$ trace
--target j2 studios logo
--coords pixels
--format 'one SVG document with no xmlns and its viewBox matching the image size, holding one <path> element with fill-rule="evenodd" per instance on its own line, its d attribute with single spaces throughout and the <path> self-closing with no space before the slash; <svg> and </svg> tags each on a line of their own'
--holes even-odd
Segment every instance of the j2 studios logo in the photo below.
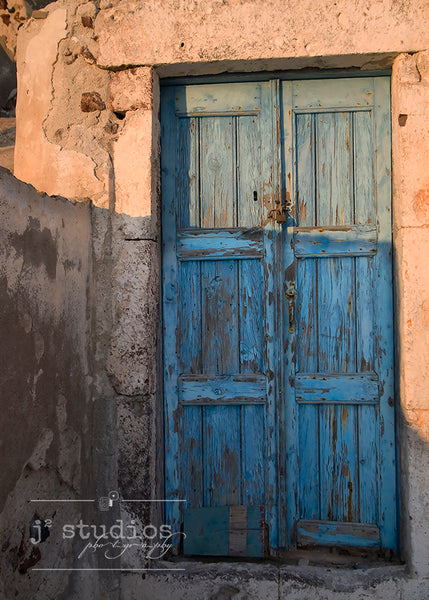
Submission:
<svg viewBox="0 0 429 600">
<path fill-rule="evenodd" d="M 164 557 L 171 549 L 174 543 L 178 542 L 178 537 L 186 535 L 182 533 L 174 533 L 170 525 L 162 524 L 158 527 L 151 524 L 143 526 L 132 519 L 128 522 L 118 519 L 112 524 L 108 526 L 104 524 L 87 524 L 81 520 L 76 524 L 65 523 L 62 528 L 62 536 L 64 540 L 78 538 L 84 542 L 84 546 L 78 556 L 79 559 L 87 553 L 102 552 L 107 559 L 115 559 L 121 557 L 128 551 L 139 548 L 144 554 L 144 558 L 155 560 Z M 50 529 L 53 523 L 50 519 L 42 520 L 36 512 L 30 524 L 30 541 L 35 545 L 45 541 L 50 536 Z M 112 491 L 105 497 L 98 498 L 98 509 L 103 512 L 110 510 L 115 502 L 120 500 L 118 492 Z"/>
</svg>

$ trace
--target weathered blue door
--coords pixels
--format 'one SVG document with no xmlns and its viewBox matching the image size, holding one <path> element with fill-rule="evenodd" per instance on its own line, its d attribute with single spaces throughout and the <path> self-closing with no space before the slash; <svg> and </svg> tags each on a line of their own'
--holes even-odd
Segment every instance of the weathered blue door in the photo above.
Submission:
<svg viewBox="0 0 429 600">
<path fill-rule="evenodd" d="M 282 81 L 165 87 L 162 108 L 164 393 L 165 405 L 165 477 L 166 517 L 177 532 L 184 523 L 185 553 L 254 556 L 297 545 L 328 544 L 396 548 L 390 228 L 390 151 L 388 79 L 379 78 L 334 80 Z"/>
</svg>

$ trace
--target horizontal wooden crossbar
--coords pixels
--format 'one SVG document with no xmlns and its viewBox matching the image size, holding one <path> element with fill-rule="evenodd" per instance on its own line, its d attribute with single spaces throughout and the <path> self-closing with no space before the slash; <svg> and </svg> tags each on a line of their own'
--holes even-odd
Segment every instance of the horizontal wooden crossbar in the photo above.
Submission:
<svg viewBox="0 0 429 600">
<path fill-rule="evenodd" d="M 241 228 L 229 229 L 193 229 L 181 230 L 177 236 L 177 253 L 179 260 L 209 260 L 257 258 L 262 258 L 263 252 L 263 233 L 262 229 L 245 229 Z"/>
<path fill-rule="evenodd" d="M 181 375 L 179 378 L 179 400 L 182 404 L 203 405 L 255 404 L 263 404 L 266 400 L 267 381 L 265 375 L 250 375 L 229 375 L 225 376 L 207 375 Z"/>
<path fill-rule="evenodd" d="M 294 252 L 297 257 L 319 257 L 362 256 L 370 256 L 375 254 L 377 250 L 377 231 L 375 226 L 354 226 L 347 228 L 318 228 L 314 227 L 310 228 L 300 228 L 295 230 L 293 240 Z"/>
<path fill-rule="evenodd" d="M 299 403 L 329 403 L 352 404 L 373 404 L 379 401 L 378 375 L 374 373 L 332 375 L 334 374 L 312 373 L 301 374 L 297 373 L 295 377 L 295 383 L 296 401 Z"/>
<path fill-rule="evenodd" d="M 299 520 L 297 523 L 297 542 L 299 546 L 317 545 L 340 546 L 353 546 L 370 548 L 380 546 L 380 534 L 378 526 L 374 524 L 358 523 L 344 523 L 328 521 L 308 520 Z"/>
</svg>

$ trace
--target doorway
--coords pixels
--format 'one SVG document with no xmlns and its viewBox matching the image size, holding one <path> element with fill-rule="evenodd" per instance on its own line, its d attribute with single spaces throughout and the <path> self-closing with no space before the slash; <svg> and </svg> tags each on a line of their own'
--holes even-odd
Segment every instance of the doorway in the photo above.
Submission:
<svg viewBox="0 0 429 600">
<path fill-rule="evenodd" d="M 164 90 L 162 106 L 163 284 L 163 325 L 165 447 L 166 517 L 176 531 L 184 529 L 184 553 L 229 556 L 262 556 L 290 548 L 327 545 L 395 549 L 397 544 L 393 372 L 390 156 L 390 80 L 384 76 L 331 79 L 284 80 L 168 86 Z"/>
</svg>

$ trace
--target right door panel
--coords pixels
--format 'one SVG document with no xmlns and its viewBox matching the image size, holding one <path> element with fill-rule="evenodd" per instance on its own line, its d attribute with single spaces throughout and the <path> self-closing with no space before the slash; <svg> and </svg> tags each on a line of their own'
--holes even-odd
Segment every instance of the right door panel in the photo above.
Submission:
<svg viewBox="0 0 429 600">
<path fill-rule="evenodd" d="M 295 199 L 290 209 L 291 218 L 284 228 L 284 262 L 285 412 L 286 468 L 285 487 L 287 504 L 286 545 L 347 545 L 396 549 L 396 514 L 393 371 L 393 316 L 391 268 L 390 115 L 389 78 L 356 79 L 314 80 L 282 83 L 283 146 L 284 186 L 288 197 Z"/>
</svg>

